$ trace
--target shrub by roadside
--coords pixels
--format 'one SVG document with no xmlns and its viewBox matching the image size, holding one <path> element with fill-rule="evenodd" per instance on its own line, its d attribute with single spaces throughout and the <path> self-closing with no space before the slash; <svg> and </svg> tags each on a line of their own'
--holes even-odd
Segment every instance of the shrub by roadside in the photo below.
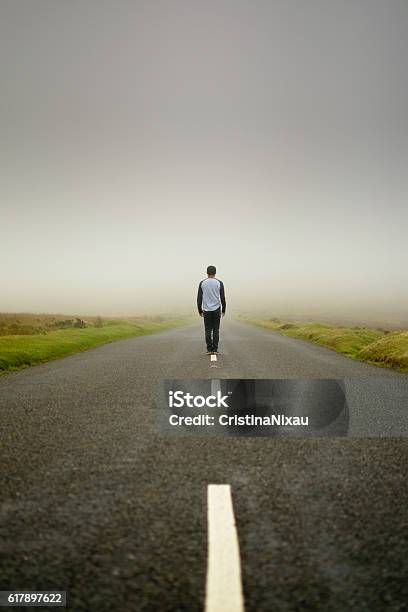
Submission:
<svg viewBox="0 0 408 612">
<path fill-rule="evenodd" d="M 276 318 L 262 319 L 240 314 L 239 319 L 244 322 L 257 325 L 278 332 L 283 335 L 327 346 L 350 357 L 372 363 L 376 365 L 393 368 L 403 372 L 408 372 L 408 330 L 391 332 L 387 330 L 362 327 L 345 327 L 311 322 L 285 321 Z"/>
<path fill-rule="evenodd" d="M 163 318 L 163 321 L 157 322 L 150 318 L 133 320 L 113 320 L 105 322 L 96 321 L 92 326 L 83 327 L 78 325 L 46 332 L 42 330 L 30 335 L 18 334 L 4 335 L 0 337 L 0 374 L 5 372 L 19 369 L 62 357 L 118 340 L 154 333 L 189 323 L 188 319 Z"/>
<path fill-rule="evenodd" d="M 371 362 L 408 372 L 408 331 L 389 334 L 370 344 L 361 351 L 361 357 Z"/>
</svg>

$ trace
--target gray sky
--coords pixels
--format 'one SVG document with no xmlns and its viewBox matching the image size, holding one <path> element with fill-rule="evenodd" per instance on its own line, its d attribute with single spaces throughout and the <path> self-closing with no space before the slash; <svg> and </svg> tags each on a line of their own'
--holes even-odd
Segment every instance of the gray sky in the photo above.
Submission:
<svg viewBox="0 0 408 612">
<path fill-rule="evenodd" d="M 0 265 L 0 310 L 115 314 L 193 307 L 197 285 L 208 263 L 216 264 L 231 306 L 295 310 L 404 312 L 407 304 L 408 86 L 408 3 L 404 0 L 316 0 L 112 1 L 0 0 L 0 196 L 1 218 Z"/>
</svg>

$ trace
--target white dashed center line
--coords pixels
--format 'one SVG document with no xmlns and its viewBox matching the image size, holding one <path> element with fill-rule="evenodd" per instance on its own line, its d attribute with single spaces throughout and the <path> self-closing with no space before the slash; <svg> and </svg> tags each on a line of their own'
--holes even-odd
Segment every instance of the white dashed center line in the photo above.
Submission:
<svg viewBox="0 0 408 612">
<path fill-rule="evenodd" d="M 239 547 L 232 502 L 230 485 L 220 485 L 210 484 L 208 488 L 207 500 L 208 522 L 208 552 L 205 607 L 205 612 L 243 612 L 244 608 Z"/>
<path fill-rule="evenodd" d="M 218 368 L 217 361 L 217 355 L 213 354 L 211 354 L 210 357 L 210 368 Z"/>
<path fill-rule="evenodd" d="M 221 380 L 219 379 L 211 379 L 211 395 L 215 395 L 218 393 L 216 392 L 221 392 Z"/>
</svg>

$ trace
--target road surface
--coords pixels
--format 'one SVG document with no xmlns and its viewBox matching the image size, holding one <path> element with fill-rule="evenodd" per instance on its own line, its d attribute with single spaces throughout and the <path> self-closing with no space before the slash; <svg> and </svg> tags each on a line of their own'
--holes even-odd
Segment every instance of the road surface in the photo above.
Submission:
<svg viewBox="0 0 408 612">
<path fill-rule="evenodd" d="M 162 435 L 157 431 L 155 397 L 162 378 L 215 378 L 205 351 L 202 322 L 184 328 L 117 342 L 0 378 L 1 443 L 0 454 L 1 475 L 0 550 L 1 589 L 66 589 L 69 609 L 77 611 L 189 611 L 204 610 L 207 544 L 207 484 L 225 484 L 231 487 L 241 558 L 245 610 L 254 612 L 303 610 L 393 611 L 407 609 L 408 485 L 406 475 L 408 444 L 405 438 L 272 439 L 268 438 L 176 438 Z M 404 433 L 407 376 L 354 361 L 332 351 L 225 318 L 216 378 L 355 378 L 350 418 L 355 436 L 364 435 L 364 428 L 390 436 Z"/>
</svg>

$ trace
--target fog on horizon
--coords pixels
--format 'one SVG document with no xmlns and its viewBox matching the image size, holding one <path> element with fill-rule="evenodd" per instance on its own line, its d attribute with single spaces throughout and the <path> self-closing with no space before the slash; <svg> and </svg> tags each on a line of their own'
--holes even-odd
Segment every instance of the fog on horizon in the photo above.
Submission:
<svg viewBox="0 0 408 612">
<path fill-rule="evenodd" d="M 235 309 L 268 309 L 273 313 L 327 313 L 408 320 L 407 310 L 408 78 L 406 69 L 408 5 L 404 0 L 347 2 L 225 1 L 94 1 L 70 2 L 5 0 L 0 4 L 0 125 L 2 137 L 0 148 L 0 312 L 55 312 L 112 315 L 193 310 L 198 285 L 208 264 L 215 264 L 225 284 L 228 306 Z"/>
</svg>

